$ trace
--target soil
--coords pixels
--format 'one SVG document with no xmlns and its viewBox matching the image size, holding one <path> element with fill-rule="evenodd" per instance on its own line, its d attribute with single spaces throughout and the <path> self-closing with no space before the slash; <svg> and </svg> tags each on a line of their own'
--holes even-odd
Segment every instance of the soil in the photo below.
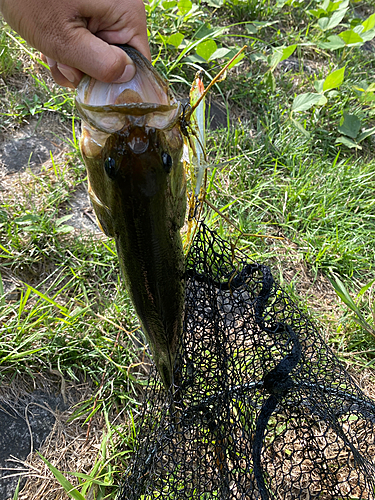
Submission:
<svg viewBox="0 0 375 500">
<path fill-rule="evenodd" d="M 27 478 L 24 474 L 29 471 L 22 464 L 27 458 L 29 454 L 39 449 L 53 428 L 55 421 L 55 411 L 66 409 L 62 396 L 57 396 L 40 390 L 36 390 L 17 399 L 6 397 L 0 399 L 0 497 L 4 499 L 12 498 L 19 479 L 21 478 L 20 489 L 24 487 Z"/>
<path fill-rule="evenodd" d="M 0 392 L 0 500 L 12 500 L 19 480 L 20 488 L 18 500 L 39 500 L 43 499 L 66 500 L 70 498 L 37 453 L 39 450 L 43 457 L 62 471 L 70 471 L 85 472 L 90 471 L 97 458 L 106 425 L 101 415 L 95 415 L 91 422 L 90 433 L 84 424 L 85 416 L 72 419 L 72 415 L 79 405 L 91 397 L 95 389 L 89 383 L 75 384 L 62 382 L 61 374 L 47 373 L 37 375 L 32 378 L 16 376 L 1 384 Z M 77 477 L 68 476 L 68 480 L 73 484 L 77 485 Z M 122 423 L 121 417 L 117 422 Z"/>
<path fill-rule="evenodd" d="M 9 133 L 0 135 L 0 165 L 2 173 L 12 174 L 26 169 L 27 166 L 32 167 L 39 167 L 50 158 L 50 151 L 55 155 L 66 147 L 66 140 L 71 137 L 71 130 L 64 124 L 54 116 L 44 115 L 40 118 L 32 118 L 29 122 L 18 129 L 11 130 Z"/>
</svg>

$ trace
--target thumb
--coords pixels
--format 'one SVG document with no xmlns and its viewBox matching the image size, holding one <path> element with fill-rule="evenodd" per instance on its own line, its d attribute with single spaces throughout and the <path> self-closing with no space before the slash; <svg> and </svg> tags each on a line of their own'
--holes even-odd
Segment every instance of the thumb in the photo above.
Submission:
<svg viewBox="0 0 375 500">
<path fill-rule="evenodd" d="M 78 69 L 84 73 L 100 81 L 111 83 L 113 82 L 120 83 L 130 81 L 134 76 L 136 71 L 134 63 L 130 57 L 120 48 L 109 44 L 96 36 L 83 27 L 72 42 L 65 45 L 63 55 L 58 59 L 67 65 Z M 70 53 L 69 48 L 73 49 Z"/>
</svg>

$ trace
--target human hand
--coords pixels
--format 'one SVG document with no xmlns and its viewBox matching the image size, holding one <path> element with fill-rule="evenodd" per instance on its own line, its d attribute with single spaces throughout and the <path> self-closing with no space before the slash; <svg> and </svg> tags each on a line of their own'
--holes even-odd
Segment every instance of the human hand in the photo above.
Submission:
<svg viewBox="0 0 375 500">
<path fill-rule="evenodd" d="M 0 0 L 0 9 L 9 25 L 31 45 L 42 52 L 42 58 L 49 66 L 53 77 L 58 84 L 73 88 L 77 86 L 84 74 L 88 74 L 98 80 L 106 82 L 127 82 L 135 75 L 135 68 L 131 59 L 123 50 L 110 44 L 128 44 L 134 47 L 149 59 L 151 58 L 147 37 L 147 29 L 144 5 L 142 0 Z"/>
</svg>

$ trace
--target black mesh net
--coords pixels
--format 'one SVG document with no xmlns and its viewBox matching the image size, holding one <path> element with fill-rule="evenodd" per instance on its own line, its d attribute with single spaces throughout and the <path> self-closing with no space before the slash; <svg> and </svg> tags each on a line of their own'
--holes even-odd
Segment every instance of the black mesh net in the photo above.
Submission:
<svg viewBox="0 0 375 500">
<path fill-rule="evenodd" d="M 166 394 L 154 370 L 145 393 L 144 413 L 139 426 L 136 451 L 119 494 L 119 499 L 286 499 L 375 499 L 375 403 L 363 394 L 322 339 L 316 329 L 275 282 L 268 267 L 252 263 L 233 264 L 231 251 L 228 244 L 201 223 L 187 258 L 187 286 L 184 330 L 175 365 L 175 389 Z"/>
</svg>

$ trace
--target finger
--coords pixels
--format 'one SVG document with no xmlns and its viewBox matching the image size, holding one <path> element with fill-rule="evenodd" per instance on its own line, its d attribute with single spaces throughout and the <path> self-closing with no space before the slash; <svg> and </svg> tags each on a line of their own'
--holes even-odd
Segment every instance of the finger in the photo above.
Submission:
<svg viewBox="0 0 375 500">
<path fill-rule="evenodd" d="M 68 87 L 73 89 L 77 87 L 83 75 L 84 74 L 72 68 L 66 67 L 70 70 L 75 72 L 75 78 L 72 78 L 71 74 L 67 75 L 71 78 L 67 78 L 60 69 L 60 65 L 54 60 L 48 57 L 41 53 L 41 59 L 49 66 L 52 76 L 56 83 L 62 86 Z"/>
<path fill-rule="evenodd" d="M 66 46 L 64 55 L 60 59 L 64 61 L 64 65 L 76 68 L 96 79 L 105 82 L 126 82 L 132 79 L 135 74 L 135 67 L 131 58 L 122 50 L 118 47 L 110 45 L 84 28 L 76 30 L 75 38 Z M 75 48 L 79 46 L 79 51 Z"/>
<path fill-rule="evenodd" d="M 75 68 L 62 64 L 58 63 L 57 66 L 58 71 L 61 73 L 64 78 L 68 80 L 72 84 L 74 88 L 78 86 L 79 83 L 84 75 L 82 72 Z"/>
<path fill-rule="evenodd" d="M 101 31 L 96 33 L 96 37 L 97 36 L 110 44 L 129 44 L 140 52 L 151 62 L 151 55 L 147 37 L 139 36 L 135 36 L 129 39 L 127 38 L 125 33 L 121 31 L 113 31 L 107 30 L 105 31 Z"/>
</svg>

